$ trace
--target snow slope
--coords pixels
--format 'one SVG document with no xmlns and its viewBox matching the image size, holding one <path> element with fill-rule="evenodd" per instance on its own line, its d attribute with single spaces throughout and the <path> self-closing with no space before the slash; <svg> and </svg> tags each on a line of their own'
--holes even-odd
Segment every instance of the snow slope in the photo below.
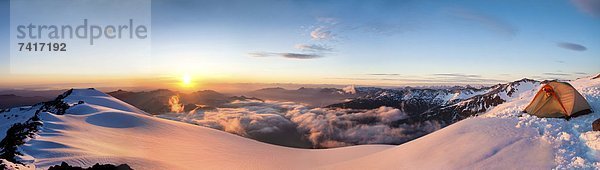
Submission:
<svg viewBox="0 0 600 170">
<path fill-rule="evenodd" d="M 512 169 L 516 167 L 527 167 L 527 169 L 549 169 L 553 168 L 552 149 L 550 144 L 542 142 L 536 138 L 537 132 L 533 129 L 523 129 L 515 128 L 516 120 L 504 119 L 482 119 L 476 118 L 465 120 L 449 126 L 443 129 L 415 140 L 381 152 L 346 162 L 342 162 L 328 166 L 328 168 L 343 169 L 349 168 L 354 169 Z"/>
<path fill-rule="evenodd" d="M 530 116 L 521 112 L 539 87 L 535 87 L 515 94 L 506 102 L 493 108 L 481 116 L 464 120 L 425 136 L 399 146 L 383 145 L 367 145 L 330 149 L 313 150 L 288 148 L 262 143 L 220 131 L 194 125 L 149 116 L 134 107 L 93 89 L 76 90 L 64 100 L 70 103 L 85 102 L 68 109 L 65 115 L 57 115 L 45 112 L 40 115 L 45 124 L 37 137 L 27 142 L 21 149 L 30 157 L 37 168 L 46 168 L 64 161 L 72 165 L 90 166 L 96 163 L 128 164 L 135 169 L 366 169 L 522 169 L 599 169 L 600 132 L 591 132 L 591 122 L 600 117 L 597 112 L 574 118 L 569 121 L 562 119 L 549 119 Z M 571 82 L 586 98 L 595 111 L 600 110 L 600 79 L 590 80 L 586 78 Z M 8 123 L 2 123 L 0 127 L 5 128 Z M 4 114 L 14 114 L 15 110 Z"/>
<path fill-rule="evenodd" d="M 40 135 L 21 148 L 26 153 L 35 159 L 36 168 L 45 168 L 65 161 L 71 165 L 90 166 L 96 163 L 128 164 L 135 169 L 206 169 L 223 168 L 278 169 L 291 167 L 306 168 L 315 167 L 367 155 L 392 147 L 383 145 L 377 145 L 324 150 L 305 150 L 288 148 L 262 143 L 213 129 L 198 126 L 149 116 L 129 105 L 95 90 L 88 89 L 84 90 L 74 90 L 72 94 L 67 97 L 65 101 L 75 103 L 81 100 L 86 102 L 70 108 L 65 115 L 57 115 L 45 112 L 40 115 L 44 123 Z"/>
</svg>

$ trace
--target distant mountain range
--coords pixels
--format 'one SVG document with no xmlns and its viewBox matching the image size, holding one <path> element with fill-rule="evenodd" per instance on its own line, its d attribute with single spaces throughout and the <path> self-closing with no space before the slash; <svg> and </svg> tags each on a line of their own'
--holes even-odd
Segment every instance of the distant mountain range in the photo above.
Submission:
<svg viewBox="0 0 600 170">
<path fill-rule="evenodd" d="M 181 100 L 185 107 L 185 112 L 196 108 L 196 105 L 202 105 L 217 106 L 221 104 L 226 103 L 229 101 L 228 97 L 222 94 L 215 91 L 209 90 L 200 91 L 188 94 L 169 90 L 165 89 L 159 89 L 159 90 L 136 92 L 126 91 L 120 90 L 107 93 L 116 98 L 126 102 L 143 110 L 149 113 L 154 114 L 159 114 L 171 111 L 168 102 L 171 97 L 175 95 L 179 96 Z"/>
<path fill-rule="evenodd" d="M 228 107 L 224 105 L 236 100 L 268 100 L 287 101 L 307 104 L 315 107 L 326 106 L 330 104 L 338 103 L 350 98 L 358 97 L 360 94 L 345 93 L 342 89 L 328 88 L 301 88 L 294 90 L 289 90 L 281 88 L 267 88 L 245 93 L 241 95 L 228 95 L 211 90 L 204 90 L 191 93 L 183 93 L 165 89 L 161 89 L 150 91 L 135 92 L 120 90 L 106 93 L 120 100 L 124 101 L 149 113 L 156 114 L 162 114 L 170 111 L 170 107 L 168 103 L 170 97 L 177 95 L 184 106 L 186 112 L 198 108 L 209 109 L 219 107 Z"/>
<path fill-rule="evenodd" d="M 278 87 L 274 88 L 266 88 L 245 93 L 240 96 L 227 95 L 211 90 L 204 90 L 191 93 L 183 93 L 165 89 L 137 92 L 120 90 L 107 93 L 108 94 L 152 114 L 159 114 L 170 112 L 169 98 L 175 95 L 180 96 L 180 101 L 184 106 L 186 112 L 196 109 L 211 109 L 228 106 L 224 105 L 236 100 L 270 100 L 302 103 L 312 107 L 355 109 L 374 109 L 384 106 L 396 108 L 409 115 L 408 119 L 399 120 L 398 124 L 422 122 L 428 120 L 434 120 L 444 125 L 448 125 L 465 118 L 484 112 L 489 108 L 504 103 L 508 99 L 525 90 L 530 90 L 540 84 L 540 80 L 522 79 L 517 81 L 480 88 L 458 86 L 439 88 L 415 88 L 407 87 L 394 89 L 373 87 L 359 87 L 349 86 L 345 88 L 310 88 L 286 89 Z M 33 91 L 20 90 L 0 91 L 0 109 L 29 105 L 50 100 L 54 96 L 60 94 L 66 90 Z"/>
<path fill-rule="evenodd" d="M 29 106 L 38 103 L 51 100 L 68 90 L 2 90 L 0 93 L 0 109 L 5 109 L 15 107 L 25 106 Z"/>
<path fill-rule="evenodd" d="M 185 93 L 164 89 L 159 89 L 159 90 L 136 92 L 120 90 L 106 93 L 118 99 L 126 102 L 151 114 L 162 114 L 170 111 L 169 100 L 172 96 L 179 96 L 180 103 L 184 105 L 184 111 L 187 112 L 196 109 L 211 109 L 222 106 L 227 103 L 237 100 L 243 100 L 252 99 L 261 100 L 257 98 L 250 98 L 243 96 L 230 96 L 211 90 L 204 90 L 191 93 Z"/>
<path fill-rule="evenodd" d="M 383 106 L 396 108 L 407 114 L 410 118 L 399 120 L 394 124 L 414 124 L 426 121 L 436 121 L 445 126 L 474 115 L 485 112 L 489 108 L 503 103 L 509 99 L 518 96 L 521 92 L 531 90 L 537 87 L 542 82 L 530 79 L 523 79 L 512 82 L 479 88 L 458 86 L 443 88 L 413 88 L 409 87 L 392 89 L 372 87 L 356 87 L 350 86 L 342 89 L 332 88 L 301 88 L 293 90 L 281 88 L 267 88 L 249 92 L 241 96 L 230 96 L 210 90 L 197 91 L 189 94 L 163 89 L 144 92 L 134 92 L 119 90 L 107 94 L 133 105 L 149 113 L 158 114 L 169 112 L 168 100 L 171 96 L 176 95 L 180 96 L 181 102 L 185 107 L 186 112 L 200 107 L 206 109 L 225 107 L 227 103 L 237 100 L 245 100 L 249 99 L 287 101 L 307 104 L 313 107 L 353 109 L 376 109 Z"/>
</svg>

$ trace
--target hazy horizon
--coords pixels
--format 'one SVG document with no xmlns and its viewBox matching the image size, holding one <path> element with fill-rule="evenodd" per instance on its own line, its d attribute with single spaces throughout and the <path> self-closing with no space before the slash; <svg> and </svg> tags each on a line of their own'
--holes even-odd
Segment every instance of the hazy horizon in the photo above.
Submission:
<svg viewBox="0 0 600 170">
<path fill-rule="evenodd" d="M 410 87 L 419 88 L 437 88 L 457 86 L 470 86 L 478 88 L 483 87 L 488 87 L 493 85 L 506 83 L 519 80 L 525 78 L 541 81 L 546 80 L 556 80 L 554 79 L 538 79 L 523 77 L 523 78 L 495 83 L 483 84 L 468 84 L 470 83 L 460 84 L 456 83 L 450 84 L 444 84 L 440 83 L 432 84 L 404 84 L 392 85 L 352 84 L 311 84 L 289 83 L 222 83 L 206 84 L 197 86 L 190 88 L 186 88 L 182 89 L 178 84 L 173 85 L 155 86 L 150 86 L 136 85 L 132 84 L 128 86 L 118 86 L 117 83 L 71 83 L 43 84 L 36 84 L 24 86 L 0 86 L 0 91 L 21 90 L 39 91 L 56 90 L 64 90 L 74 88 L 95 88 L 102 91 L 108 92 L 122 90 L 135 92 L 148 91 L 163 89 L 188 93 L 205 90 L 212 90 L 223 93 L 237 95 L 256 90 L 268 88 L 283 88 L 289 90 L 295 90 L 301 88 L 336 88 L 340 89 L 348 86 L 363 87 L 396 88 Z M 577 77 L 571 80 L 599 75 L 600 73 Z M 560 80 L 568 80 L 566 79 L 557 79 Z"/>
</svg>

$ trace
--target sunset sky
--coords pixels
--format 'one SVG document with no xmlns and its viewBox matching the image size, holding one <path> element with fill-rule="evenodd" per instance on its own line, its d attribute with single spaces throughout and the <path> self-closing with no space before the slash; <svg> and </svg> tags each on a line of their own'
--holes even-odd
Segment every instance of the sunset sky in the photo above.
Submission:
<svg viewBox="0 0 600 170">
<path fill-rule="evenodd" d="M 551 1 L 445 1 L 441 2 L 421 1 L 345 1 L 343 5 L 337 1 L 277 1 L 273 0 L 255 1 L 223 1 L 219 0 L 177 1 L 152 0 L 151 56 L 144 59 L 150 66 L 142 71 L 99 64 L 84 68 L 91 71 L 83 73 L 77 72 L 79 66 L 43 65 L 35 66 L 40 71 L 16 74 L 9 71 L 9 29 L 13 29 L 9 23 L 8 1 L 2 0 L 0 6 L 0 52 L 0 82 L 3 88 L 15 87 L 72 84 L 103 86 L 173 85 L 185 75 L 195 84 L 228 83 L 284 83 L 317 84 L 409 85 L 462 84 L 491 84 L 515 80 L 526 77 L 537 79 L 570 79 L 600 73 L 600 2 L 589 0 Z M 53 67 L 72 67 L 67 71 L 47 73 Z"/>
</svg>

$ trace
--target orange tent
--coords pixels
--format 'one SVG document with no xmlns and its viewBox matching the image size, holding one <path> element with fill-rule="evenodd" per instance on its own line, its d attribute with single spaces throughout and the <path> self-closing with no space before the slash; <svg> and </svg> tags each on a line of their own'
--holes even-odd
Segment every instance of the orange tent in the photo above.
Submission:
<svg viewBox="0 0 600 170">
<path fill-rule="evenodd" d="M 586 114 L 591 112 L 591 109 L 585 98 L 575 89 L 569 84 L 565 82 L 549 82 L 542 87 L 535 96 L 528 106 L 526 107 L 524 112 L 541 117 L 563 117 L 567 118 Z"/>
</svg>

